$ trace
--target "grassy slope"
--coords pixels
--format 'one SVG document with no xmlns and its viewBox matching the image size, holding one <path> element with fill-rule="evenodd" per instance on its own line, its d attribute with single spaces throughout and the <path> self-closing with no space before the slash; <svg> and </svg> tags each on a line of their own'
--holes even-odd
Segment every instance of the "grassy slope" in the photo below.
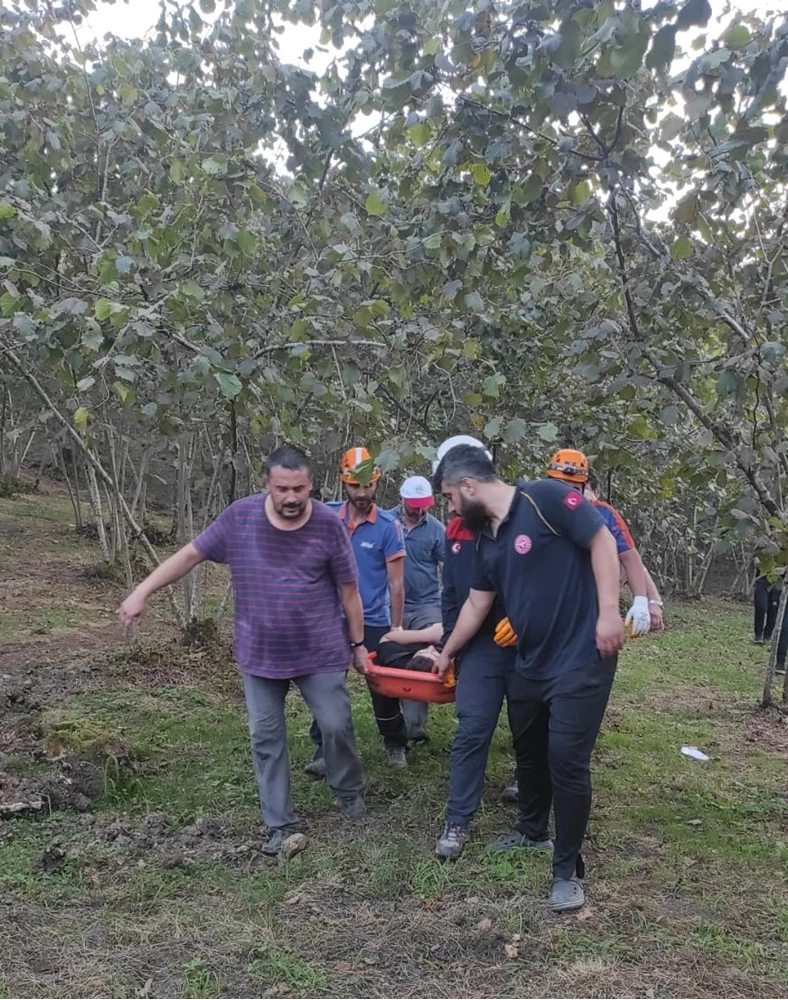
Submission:
<svg viewBox="0 0 788 1000">
<path fill-rule="evenodd" d="M 289 699 L 295 801 L 309 823 L 310 849 L 288 863 L 266 863 L 259 854 L 259 820 L 238 686 L 227 662 L 161 648 L 120 655 L 93 650 L 100 668 L 87 691 L 47 702 L 43 717 L 44 730 L 87 728 L 111 734 L 144 762 L 136 775 L 119 777 L 109 760 L 95 818 L 66 813 L 0 825 L 0 996 L 515 996 L 784 996 L 788 982 L 788 933 L 785 769 L 788 732 L 776 718 L 754 714 L 764 650 L 750 646 L 747 608 L 713 603 L 669 609 L 670 629 L 664 636 L 629 644 L 595 759 L 596 800 L 587 855 L 589 906 L 578 915 L 556 919 L 543 906 L 550 868 L 545 857 L 484 855 L 483 845 L 506 827 L 513 814 L 496 799 L 512 768 L 504 726 L 500 726 L 490 759 L 488 793 L 465 855 L 457 865 L 439 865 L 431 855 L 444 804 L 452 719 L 450 706 L 433 712 L 431 744 L 414 749 L 408 773 L 386 771 L 362 682 L 354 677 L 356 731 L 369 778 L 370 820 L 355 829 L 342 824 L 327 788 L 300 774 L 309 755 L 308 718 L 298 697 Z M 62 504 L 27 500 L 0 502 L 2 524 L 25 529 L 0 550 L 4 576 L 36 563 L 69 583 L 50 592 L 45 608 L 18 605 L 2 612 L 0 643 L 38 643 L 41 614 L 63 640 L 97 615 L 106 624 L 116 595 L 69 576 L 69 566 L 96 558 L 85 545 L 68 536 Z M 706 765 L 680 756 L 682 743 L 701 745 L 713 758 Z M 41 764 L 22 752 L 6 760 L 6 768 L 34 772 Z M 66 854 L 49 872 L 41 856 L 56 843 Z M 36 686 L 42 676 L 34 655 L 21 666 Z M 221 828 L 188 828 L 201 815 L 219 820 Z M 168 827 L 147 818 L 154 811 L 167 812 Z M 64 642 L 65 656 L 81 657 L 80 650 Z"/>
</svg>

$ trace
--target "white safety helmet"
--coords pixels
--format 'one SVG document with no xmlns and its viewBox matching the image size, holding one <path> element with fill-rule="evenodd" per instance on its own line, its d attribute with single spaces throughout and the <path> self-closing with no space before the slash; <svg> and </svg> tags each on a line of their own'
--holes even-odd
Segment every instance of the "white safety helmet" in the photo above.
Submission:
<svg viewBox="0 0 788 1000">
<path fill-rule="evenodd" d="M 492 460 L 492 456 L 490 452 L 480 440 L 468 435 L 456 435 L 447 439 L 438 446 L 437 453 L 437 458 L 432 467 L 433 475 L 436 471 L 441 461 L 447 453 L 455 447 L 464 445 L 481 448 L 489 459 Z"/>
</svg>

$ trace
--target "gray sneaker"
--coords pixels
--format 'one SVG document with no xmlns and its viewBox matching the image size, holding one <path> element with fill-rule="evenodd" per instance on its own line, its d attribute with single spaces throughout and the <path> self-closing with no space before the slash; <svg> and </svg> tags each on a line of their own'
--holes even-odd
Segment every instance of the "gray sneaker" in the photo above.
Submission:
<svg viewBox="0 0 788 1000">
<path fill-rule="evenodd" d="M 517 804 L 518 798 L 518 783 L 516 778 L 512 783 L 506 786 L 503 791 L 501 797 L 503 802 L 510 804 Z"/>
<path fill-rule="evenodd" d="M 569 879 L 556 878 L 552 881 L 549 901 L 551 909 L 557 912 L 567 912 L 581 909 L 585 902 L 584 890 L 580 881 L 576 876 Z"/>
<path fill-rule="evenodd" d="M 407 768 L 407 761 L 406 750 L 404 746 L 392 744 L 385 744 L 385 751 L 388 764 L 395 769 L 403 769 Z"/>
<path fill-rule="evenodd" d="M 449 824 L 447 823 L 442 834 L 436 844 L 435 852 L 438 857 L 446 859 L 457 859 L 461 854 L 469 835 L 468 828 L 459 824 Z"/>
<path fill-rule="evenodd" d="M 365 819 L 367 815 L 367 810 L 365 802 L 361 795 L 357 795 L 345 798 L 339 800 L 340 811 L 344 817 L 352 822 L 359 822 Z"/>
<path fill-rule="evenodd" d="M 317 779 L 325 778 L 326 774 L 326 765 L 324 757 L 316 757 L 305 766 L 304 771 L 307 774 Z"/>
<path fill-rule="evenodd" d="M 550 852 L 553 848 L 553 841 L 546 835 L 533 839 L 529 838 L 525 835 L 515 830 L 503 836 L 491 844 L 485 849 L 489 852 L 496 852 L 522 848 L 543 852 Z"/>
<path fill-rule="evenodd" d="M 278 855 L 285 840 L 298 831 L 296 827 L 285 827 L 275 828 L 271 830 L 269 839 L 261 848 L 263 854 L 274 857 Z"/>
</svg>

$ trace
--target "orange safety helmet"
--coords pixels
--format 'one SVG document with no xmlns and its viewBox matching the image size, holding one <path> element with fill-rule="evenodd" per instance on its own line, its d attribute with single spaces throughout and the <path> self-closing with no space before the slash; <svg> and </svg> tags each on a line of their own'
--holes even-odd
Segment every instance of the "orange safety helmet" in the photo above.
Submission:
<svg viewBox="0 0 788 1000">
<path fill-rule="evenodd" d="M 340 465 L 340 478 L 341 482 L 354 485 L 360 485 L 356 472 L 359 467 L 372 462 L 371 454 L 365 447 L 351 447 L 343 454 Z M 368 480 L 370 484 L 378 481 L 382 475 L 380 469 L 376 464 Z"/>
<path fill-rule="evenodd" d="M 589 464 L 586 455 L 578 450 L 570 449 L 562 449 L 553 454 L 547 469 L 547 476 L 553 478 L 569 482 L 584 484 L 588 482 L 589 476 Z"/>
</svg>

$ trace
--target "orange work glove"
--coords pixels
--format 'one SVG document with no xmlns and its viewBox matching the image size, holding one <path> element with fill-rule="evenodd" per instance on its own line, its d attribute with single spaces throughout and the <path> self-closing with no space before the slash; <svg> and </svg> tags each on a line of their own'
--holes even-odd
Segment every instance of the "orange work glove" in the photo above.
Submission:
<svg viewBox="0 0 788 1000">
<path fill-rule="evenodd" d="M 454 660 L 452 660 L 444 677 L 443 684 L 445 688 L 452 688 L 456 687 L 456 677 Z"/>
<path fill-rule="evenodd" d="M 508 618 L 508 616 L 500 621 L 496 627 L 494 634 L 494 641 L 500 647 L 510 647 L 516 645 L 518 641 L 518 637 L 514 631 Z"/>
</svg>

